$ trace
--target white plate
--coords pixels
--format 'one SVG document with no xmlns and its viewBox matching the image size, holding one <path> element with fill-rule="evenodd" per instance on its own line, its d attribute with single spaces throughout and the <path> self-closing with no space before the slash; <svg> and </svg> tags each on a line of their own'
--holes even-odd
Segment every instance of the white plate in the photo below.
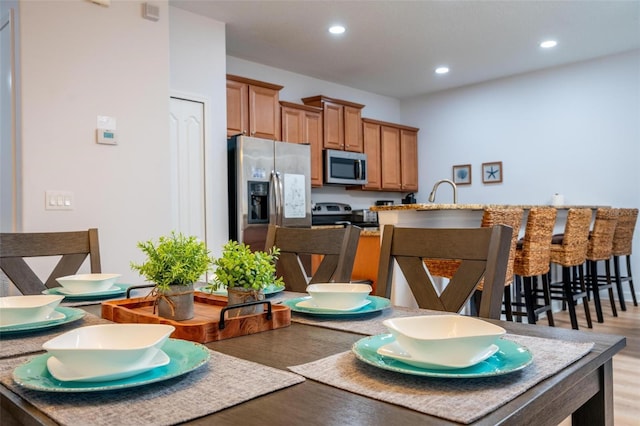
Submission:
<svg viewBox="0 0 640 426">
<path fill-rule="evenodd" d="M 73 292 L 63 287 L 57 287 L 56 289 L 58 293 L 66 295 L 80 296 L 81 295 L 91 295 L 101 293 L 106 293 L 118 291 L 122 288 L 119 287 L 114 285 L 106 290 L 100 291 L 77 292 Z"/>
<path fill-rule="evenodd" d="M 449 360 L 444 360 L 441 362 L 434 363 L 434 361 L 427 358 L 420 358 L 413 357 L 400 346 L 397 341 L 378 347 L 377 352 L 380 355 L 397 360 L 416 367 L 434 370 L 445 369 L 466 368 L 472 366 L 481 362 L 493 355 L 500 349 L 495 343 L 476 356 L 463 362 L 456 363 Z"/>
<path fill-rule="evenodd" d="M 42 319 L 36 319 L 28 321 L 18 323 L 14 323 L 1 326 L 0 329 L 1 330 L 7 327 L 14 327 L 25 326 L 33 324 L 43 323 L 51 321 L 56 321 L 65 318 L 65 314 L 61 312 L 54 310 L 49 315 Z"/>
<path fill-rule="evenodd" d="M 73 368 L 66 365 L 59 361 L 56 357 L 52 356 L 47 359 L 47 367 L 51 375 L 55 378 L 62 381 L 93 382 L 100 382 L 118 380 L 134 376 L 148 371 L 152 369 L 166 365 L 171 361 L 169 357 L 163 350 L 157 350 L 156 355 L 147 363 L 140 365 L 136 365 L 130 366 L 124 370 L 116 371 L 101 371 L 98 373 L 90 375 L 82 375 L 73 371 Z"/>
<path fill-rule="evenodd" d="M 304 300 L 297 303 L 296 306 L 302 308 L 322 312 L 329 312 L 333 311 L 340 312 L 348 312 L 357 310 L 361 308 L 370 304 L 372 300 L 366 299 L 360 303 L 354 306 L 347 308 L 326 308 L 318 306 L 314 303 L 312 299 L 307 299 L 309 300 Z"/>
</svg>

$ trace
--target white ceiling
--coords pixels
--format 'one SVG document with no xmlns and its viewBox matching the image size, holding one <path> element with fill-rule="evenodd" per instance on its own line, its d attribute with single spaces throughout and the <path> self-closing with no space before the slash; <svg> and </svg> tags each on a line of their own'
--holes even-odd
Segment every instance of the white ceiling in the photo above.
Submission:
<svg viewBox="0 0 640 426">
<path fill-rule="evenodd" d="M 640 48 L 640 0 L 566 1 L 392 1 L 269 1 L 168 0 L 171 5 L 226 23 L 226 42 L 228 55 L 363 90 L 397 98 L 404 98 L 599 57 Z M 337 22 L 348 28 L 343 35 L 336 37 L 329 34 L 326 29 Z M 559 46 L 550 50 L 542 50 L 537 44 L 548 38 L 556 39 Z M 446 75 L 435 75 L 433 71 L 439 65 L 447 65 L 452 71 Z"/>
</svg>

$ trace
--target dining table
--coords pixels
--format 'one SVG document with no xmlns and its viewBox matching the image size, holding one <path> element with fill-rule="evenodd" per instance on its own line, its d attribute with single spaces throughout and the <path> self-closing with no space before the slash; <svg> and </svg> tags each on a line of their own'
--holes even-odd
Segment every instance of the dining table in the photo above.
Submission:
<svg viewBox="0 0 640 426">
<path fill-rule="evenodd" d="M 0 421 L 3 425 L 20 424 L 121 424 L 262 425 L 266 424 L 307 425 L 360 425 L 471 424 L 478 425 L 523 424 L 556 425 L 571 415 L 573 425 L 613 425 L 613 380 L 612 357 L 626 345 L 625 337 L 538 325 L 483 319 L 505 328 L 507 337 L 531 351 L 533 362 L 523 369 L 506 374 L 477 378 L 415 376 L 377 368 L 358 359 L 352 350 L 361 340 L 387 331 L 381 321 L 387 318 L 420 315 L 439 315 L 443 312 L 394 306 L 364 314 L 340 317 L 310 315 L 292 311 L 290 326 L 208 343 L 212 357 L 208 364 L 181 377 L 126 390 L 89 393 L 50 394 L 24 389 L 12 382 L 10 373 L 15 366 L 45 351 L 37 348 L 39 340 L 50 336 L 0 336 Z M 89 304 L 81 307 L 88 315 L 75 326 L 108 322 L 101 317 L 101 304 Z M 281 303 L 306 295 L 286 291 L 271 298 L 271 303 Z M 6 345 L 22 345 L 22 350 L 10 351 Z M 180 407 L 167 408 L 172 398 Z M 34 339 L 30 351 L 26 348 L 28 339 Z M 241 394 L 252 387 L 257 389 L 255 393 Z M 52 329 L 51 335 L 64 331 Z"/>
</svg>

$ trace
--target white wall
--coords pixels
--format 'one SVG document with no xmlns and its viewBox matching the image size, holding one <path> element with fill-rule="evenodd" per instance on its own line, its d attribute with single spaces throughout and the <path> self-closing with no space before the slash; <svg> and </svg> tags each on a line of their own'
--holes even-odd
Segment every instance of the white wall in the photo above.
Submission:
<svg viewBox="0 0 640 426">
<path fill-rule="evenodd" d="M 170 11 L 170 78 L 171 94 L 205 102 L 205 109 L 206 213 L 207 244 L 214 256 L 219 256 L 223 245 L 228 239 L 228 227 L 226 159 L 226 72 L 225 49 L 225 24 L 172 7 Z"/>
<path fill-rule="evenodd" d="M 170 201 L 168 197 L 169 131 L 168 121 L 169 77 L 169 37 L 168 6 L 166 1 L 153 2 L 160 8 L 161 18 L 157 23 L 141 18 L 141 2 L 115 1 L 107 8 L 87 1 L 24 1 L 20 1 L 22 79 L 23 215 L 23 232 L 78 230 L 96 226 L 99 230 L 103 271 L 123 274 L 122 282 L 143 282 L 129 267 L 129 261 L 140 261 L 142 256 L 136 245 L 137 241 L 155 238 L 170 231 Z M 96 123 L 98 114 L 116 117 L 120 143 L 116 146 L 96 145 Z M 65 190 L 74 192 L 75 207 L 73 211 L 50 211 L 44 209 L 45 190 Z"/>
<path fill-rule="evenodd" d="M 472 164 L 472 185 L 459 186 L 459 203 L 548 204 L 555 192 L 563 194 L 567 205 L 610 205 L 614 207 L 640 207 L 640 50 L 589 61 L 420 97 L 401 103 L 402 120 L 421 128 L 419 141 L 420 187 L 418 202 L 425 202 L 433 185 L 438 179 L 451 178 L 453 164 Z M 503 161 L 504 181 L 500 184 L 482 184 L 481 163 Z M 438 192 L 437 201 L 449 201 L 450 189 L 442 187 Z M 640 229 L 635 232 L 634 246 L 640 249 Z M 635 255 L 633 269 L 640 270 L 640 256 Z"/>
</svg>

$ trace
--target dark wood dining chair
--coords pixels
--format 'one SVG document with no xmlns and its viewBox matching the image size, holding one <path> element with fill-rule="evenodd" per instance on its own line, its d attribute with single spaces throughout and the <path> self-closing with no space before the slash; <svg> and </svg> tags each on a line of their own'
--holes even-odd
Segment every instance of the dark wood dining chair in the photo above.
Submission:
<svg viewBox="0 0 640 426">
<path fill-rule="evenodd" d="M 88 256 L 90 259 L 90 273 L 101 273 L 98 229 L 92 228 L 87 231 L 54 232 L 34 233 L 0 233 L 0 268 L 22 294 L 39 294 L 46 289 L 60 286 L 55 278 L 76 274 Z M 39 257 L 54 257 L 61 256 L 48 278 L 43 282 L 27 263 L 24 259 Z"/>
<path fill-rule="evenodd" d="M 500 319 L 505 276 L 507 270 L 512 232 L 512 228 L 502 225 L 496 225 L 491 227 L 451 229 L 429 228 L 405 228 L 386 225 L 383 229 L 376 295 L 390 298 L 395 261 L 403 274 L 420 308 L 459 313 L 473 294 L 480 282 L 484 277 L 484 285 L 478 311 L 480 317 Z M 457 259 L 460 263 L 444 290 L 439 294 L 423 259 Z"/>
<path fill-rule="evenodd" d="M 301 292 L 305 292 L 308 284 L 324 282 L 350 282 L 360 235 L 360 228 L 350 225 L 343 228 L 293 228 L 270 225 L 267 234 L 265 249 L 268 250 L 274 246 L 280 249 L 280 255 L 277 265 L 277 275 L 282 276 L 287 290 Z M 306 270 L 302 257 L 315 254 L 324 256 L 317 269 L 310 277 Z"/>
</svg>

